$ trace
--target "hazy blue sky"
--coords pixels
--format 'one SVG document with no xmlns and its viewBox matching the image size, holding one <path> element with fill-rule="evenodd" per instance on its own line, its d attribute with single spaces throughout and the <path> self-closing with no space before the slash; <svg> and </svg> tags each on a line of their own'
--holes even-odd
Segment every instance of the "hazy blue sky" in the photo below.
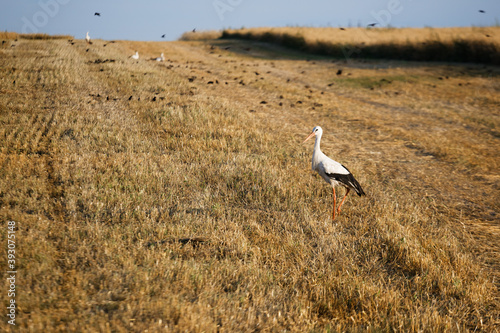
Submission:
<svg viewBox="0 0 500 333">
<path fill-rule="evenodd" d="M 165 40 L 176 40 L 183 32 L 195 29 L 200 30 L 219 30 L 225 28 L 232 28 L 266 26 L 365 26 L 370 23 L 379 23 L 379 26 L 407 27 L 486 26 L 500 24 L 500 0 L 313 0 L 309 1 L 301 0 L 155 0 L 148 1 L 111 0 L 0 0 L 0 31 L 37 32 L 52 34 L 68 34 L 83 39 L 87 30 L 92 38 L 142 40 L 162 40 L 161 35 L 166 34 Z M 93 14 L 100 11 L 100 17 Z"/>
</svg>

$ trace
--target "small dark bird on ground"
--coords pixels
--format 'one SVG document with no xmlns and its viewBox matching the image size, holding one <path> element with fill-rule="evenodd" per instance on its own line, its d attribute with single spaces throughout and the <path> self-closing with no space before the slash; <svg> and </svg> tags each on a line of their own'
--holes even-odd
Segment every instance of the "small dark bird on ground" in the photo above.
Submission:
<svg viewBox="0 0 500 333">
<path fill-rule="evenodd" d="M 341 75 L 342 73 L 342 69 L 339 69 L 336 74 L 337 75 Z"/>
<path fill-rule="evenodd" d="M 339 29 L 343 31 L 346 29 L 342 27 Z"/>
<path fill-rule="evenodd" d="M 98 12 L 95 12 L 94 16 L 100 16 L 102 15 Z"/>
<path fill-rule="evenodd" d="M 195 27 L 192 31 L 194 34 L 196 32 L 196 28 Z"/>
</svg>

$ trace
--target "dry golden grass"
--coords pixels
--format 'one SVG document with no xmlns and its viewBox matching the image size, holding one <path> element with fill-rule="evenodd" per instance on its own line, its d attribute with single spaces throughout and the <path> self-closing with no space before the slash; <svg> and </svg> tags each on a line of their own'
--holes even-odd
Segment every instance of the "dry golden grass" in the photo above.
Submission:
<svg viewBox="0 0 500 333">
<path fill-rule="evenodd" d="M 300 27 L 264 27 L 260 28 L 228 29 L 227 32 L 233 32 L 262 34 L 266 33 L 300 35 L 309 41 L 315 41 L 347 44 L 351 43 L 368 44 L 388 43 L 392 42 L 397 43 L 418 43 L 427 42 L 431 40 L 439 40 L 445 42 L 460 39 L 470 40 L 481 39 L 500 44 L 500 27 L 466 27 L 444 28 L 361 28 L 344 28 L 345 30 L 338 28 L 326 27 L 322 28 Z"/>
<path fill-rule="evenodd" d="M 28 39 L 44 40 L 53 39 L 73 39 L 73 37 L 69 35 L 50 35 L 42 33 L 36 33 L 22 34 L 14 32 L 10 32 L 4 31 L 6 32 L 0 32 L 0 39 L 8 40 L 19 39 L 17 38 Z"/>
<path fill-rule="evenodd" d="M 311 53 L 349 59 L 356 58 L 391 59 L 417 61 L 443 61 L 466 62 L 500 65 L 500 27 L 443 28 L 439 29 L 429 28 L 407 28 L 403 29 L 385 28 L 322 28 L 283 27 L 281 28 L 259 28 L 228 30 L 223 31 L 222 38 L 234 38 L 255 40 L 274 43 L 294 49 Z"/>
<path fill-rule="evenodd" d="M 89 48 L 82 39 L 72 44 L 62 40 L 22 40 L 0 51 L 0 173 L 0 218 L 5 226 L 0 232 L 5 241 L 7 220 L 17 221 L 18 316 L 16 321 L 19 331 L 180 331 L 198 332 L 283 331 L 387 331 L 412 332 L 499 331 L 499 235 L 499 69 L 480 66 L 368 61 L 337 62 L 252 42 L 230 41 L 153 42 L 95 41 Z M 315 124 L 324 127 L 323 151 L 349 167 L 367 193 L 367 197 L 349 197 L 338 220 L 330 222 L 331 189 L 309 170 L 313 144 L 300 144 Z M 168 60 L 162 63 L 144 60 L 163 52 Z M 141 55 L 139 62 L 128 58 L 137 49 Z M 0 256 L 0 265 L 5 269 L 6 256 Z"/>
<path fill-rule="evenodd" d="M 180 36 L 180 40 L 185 41 L 194 41 L 207 40 L 211 40 L 219 38 L 222 36 L 222 31 L 208 30 L 206 31 L 190 31 L 183 33 L 181 37 Z"/>
<path fill-rule="evenodd" d="M 4 31 L 5 32 L 0 32 L 0 39 L 17 39 L 19 35 L 19 34 L 14 32 L 10 32 Z"/>
</svg>

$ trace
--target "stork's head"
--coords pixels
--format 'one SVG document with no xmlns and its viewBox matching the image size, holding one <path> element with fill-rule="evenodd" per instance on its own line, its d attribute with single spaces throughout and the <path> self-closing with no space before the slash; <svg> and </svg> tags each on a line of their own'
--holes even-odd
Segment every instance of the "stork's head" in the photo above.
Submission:
<svg viewBox="0 0 500 333">
<path fill-rule="evenodd" d="M 303 143 L 304 143 L 310 139 L 311 138 L 315 136 L 319 137 L 321 136 L 323 132 L 321 127 L 319 126 L 315 126 L 317 127 L 314 127 L 311 133 L 305 140 Z"/>
</svg>

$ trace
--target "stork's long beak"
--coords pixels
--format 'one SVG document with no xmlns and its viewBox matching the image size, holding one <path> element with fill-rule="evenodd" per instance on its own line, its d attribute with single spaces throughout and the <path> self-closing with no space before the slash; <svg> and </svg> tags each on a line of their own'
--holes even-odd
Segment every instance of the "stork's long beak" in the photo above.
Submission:
<svg viewBox="0 0 500 333">
<path fill-rule="evenodd" d="M 313 132 L 304 140 L 303 144 L 304 143 L 310 139 L 314 136 L 315 136 L 315 132 Z"/>
</svg>

